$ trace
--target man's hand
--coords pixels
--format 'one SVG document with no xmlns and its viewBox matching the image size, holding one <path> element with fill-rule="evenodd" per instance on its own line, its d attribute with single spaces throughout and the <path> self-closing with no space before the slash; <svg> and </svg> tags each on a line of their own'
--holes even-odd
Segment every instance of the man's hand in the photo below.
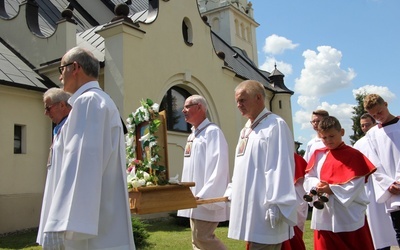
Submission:
<svg viewBox="0 0 400 250">
<path fill-rule="evenodd" d="M 388 190 L 391 194 L 398 195 L 400 194 L 400 183 L 398 181 L 394 182 L 391 186 L 389 186 Z"/>
<path fill-rule="evenodd" d="M 44 235 L 43 242 L 42 246 L 43 250 L 63 250 L 65 249 L 64 244 L 64 232 L 45 232 Z"/>
<path fill-rule="evenodd" d="M 274 227 L 278 224 L 281 217 L 281 214 L 279 209 L 276 205 L 272 205 L 267 211 L 266 213 L 265 220 L 270 222 L 272 228 L 276 228 Z"/>
<path fill-rule="evenodd" d="M 323 194 L 321 193 L 326 193 L 330 195 L 333 194 L 332 190 L 331 190 L 329 185 L 328 183 L 324 181 L 320 181 L 316 186 L 316 190 L 317 192 Z"/>
</svg>

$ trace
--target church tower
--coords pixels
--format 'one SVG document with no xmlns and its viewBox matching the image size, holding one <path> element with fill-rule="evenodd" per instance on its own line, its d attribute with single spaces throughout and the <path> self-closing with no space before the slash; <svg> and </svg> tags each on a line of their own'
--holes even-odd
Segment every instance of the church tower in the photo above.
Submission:
<svg viewBox="0 0 400 250">
<path fill-rule="evenodd" d="M 256 28 L 260 25 L 254 20 L 252 3 L 245 0 L 198 0 L 199 9 L 202 15 L 207 17 L 212 30 L 225 41 L 233 47 L 237 47 L 246 52 L 248 57 L 258 66 L 257 44 L 256 37 Z"/>
</svg>

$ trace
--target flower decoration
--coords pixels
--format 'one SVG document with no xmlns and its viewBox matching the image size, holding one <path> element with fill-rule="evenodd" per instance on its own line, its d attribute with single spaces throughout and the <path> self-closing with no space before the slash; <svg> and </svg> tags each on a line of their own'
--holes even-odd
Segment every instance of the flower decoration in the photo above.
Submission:
<svg viewBox="0 0 400 250">
<path fill-rule="evenodd" d="M 165 167 L 158 164 L 160 160 L 159 152 L 160 148 L 157 142 L 157 136 L 155 135 L 161 123 L 158 112 L 159 108 L 158 104 L 149 99 L 141 100 L 141 106 L 134 112 L 129 115 L 127 119 L 127 123 L 128 133 L 126 137 L 127 172 L 128 189 L 140 187 L 166 184 L 166 171 Z M 142 154 L 138 156 L 137 147 L 141 147 Z M 139 143 L 137 141 L 137 135 L 140 134 Z M 140 131 L 136 131 L 140 127 L 145 128 Z"/>
</svg>

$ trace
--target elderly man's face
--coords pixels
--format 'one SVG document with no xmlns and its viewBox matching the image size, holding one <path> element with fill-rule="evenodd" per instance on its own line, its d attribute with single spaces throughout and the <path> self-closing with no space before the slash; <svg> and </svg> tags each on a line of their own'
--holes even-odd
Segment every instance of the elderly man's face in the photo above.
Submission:
<svg viewBox="0 0 400 250">
<path fill-rule="evenodd" d="M 185 117 L 185 121 L 190 124 L 193 125 L 197 122 L 197 116 L 198 118 L 200 107 L 201 109 L 200 104 L 196 103 L 192 103 L 194 102 L 190 99 L 187 99 L 184 104 L 184 107 L 182 111 Z"/>
<path fill-rule="evenodd" d="M 65 56 L 61 59 L 61 64 L 59 68 L 60 75 L 59 79 L 63 86 L 64 91 L 68 92 L 72 94 L 75 93 L 78 88 L 76 79 L 75 78 L 74 72 L 79 69 L 80 65 L 76 62 L 66 62 L 65 57 Z"/>
<path fill-rule="evenodd" d="M 237 106 L 242 115 L 243 116 L 251 120 L 253 120 L 257 117 L 258 113 L 257 114 L 257 109 L 259 105 L 259 101 L 257 96 L 253 96 L 250 94 L 244 89 L 239 89 L 235 94 L 235 98 Z"/>
<path fill-rule="evenodd" d="M 53 103 L 50 99 L 46 99 L 46 101 L 44 101 L 44 109 L 45 115 L 46 115 L 51 119 L 53 123 L 58 124 L 62 119 L 63 118 L 60 111 L 60 102 Z"/>
</svg>

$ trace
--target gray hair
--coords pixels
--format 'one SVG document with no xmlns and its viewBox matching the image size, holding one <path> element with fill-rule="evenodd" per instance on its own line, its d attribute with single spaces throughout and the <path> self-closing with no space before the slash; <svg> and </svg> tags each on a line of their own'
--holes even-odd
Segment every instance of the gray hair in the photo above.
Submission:
<svg viewBox="0 0 400 250">
<path fill-rule="evenodd" d="M 59 88 L 54 87 L 49 89 L 43 94 L 43 101 L 45 101 L 48 99 L 50 99 L 52 103 L 64 102 L 69 106 L 68 102 L 67 102 L 68 100 L 71 96 L 71 94 Z"/>
<path fill-rule="evenodd" d="M 247 80 L 240 83 L 240 84 L 236 86 L 235 91 L 236 92 L 243 89 L 246 90 L 247 93 L 253 96 L 255 96 L 258 94 L 260 94 L 264 101 L 266 98 L 266 96 L 265 89 L 262 83 L 259 82 L 255 80 Z"/>
<path fill-rule="evenodd" d="M 65 63 L 66 64 L 74 62 L 74 61 L 78 63 L 86 74 L 93 77 L 98 78 L 99 74 L 100 67 L 99 62 L 92 52 L 91 52 L 86 49 L 78 47 L 74 47 L 68 51 L 64 57 Z"/>
<path fill-rule="evenodd" d="M 208 107 L 207 104 L 207 103 L 204 97 L 199 95 L 193 95 L 187 98 L 191 101 L 192 104 L 200 104 L 202 108 L 205 111 L 203 112 L 207 112 Z"/>
</svg>

